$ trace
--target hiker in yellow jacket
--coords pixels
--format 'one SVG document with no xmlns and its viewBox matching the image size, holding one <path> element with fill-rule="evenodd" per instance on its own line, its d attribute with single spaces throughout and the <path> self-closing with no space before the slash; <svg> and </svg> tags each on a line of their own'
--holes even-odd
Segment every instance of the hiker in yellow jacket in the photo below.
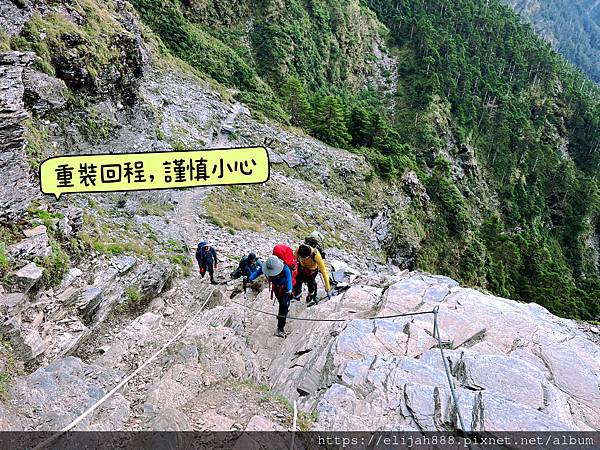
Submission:
<svg viewBox="0 0 600 450">
<path fill-rule="evenodd" d="M 303 284 L 306 282 L 308 289 L 307 303 L 312 304 L 317 304 L 317 287 L 316 278 L 319 272 L 323 275 L 323 279 L 325 284 L 325 289 L 329 298 L 331 295 L 331 288 L 328 273 L 320 251 L 304 243 L 299 245 L 294 254 L 299 263 L 298 272 L 296 279 L 296 283 L 294 287 L 294 298 L 298 300 L 300 299 Z"/>
</svg>

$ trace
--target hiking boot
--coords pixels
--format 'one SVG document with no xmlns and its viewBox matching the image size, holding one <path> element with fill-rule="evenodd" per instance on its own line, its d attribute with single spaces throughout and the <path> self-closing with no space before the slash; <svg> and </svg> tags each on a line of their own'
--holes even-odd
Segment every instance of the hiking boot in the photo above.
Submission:
<svg viewBox="0 0 600 450">
<path fill-rule="evenodd" d="M 213 279 L 210 281 L 210 284 L 217 285 L 215 284 L 220 284 Z"/>
<path fill-rule="evenodd" d="M 286 333 L 282 330 L 280 330 L 278 329 L 275 334 L 276 338 L 277 337 L 285 338 L 286 337 Z"/>
</svg>

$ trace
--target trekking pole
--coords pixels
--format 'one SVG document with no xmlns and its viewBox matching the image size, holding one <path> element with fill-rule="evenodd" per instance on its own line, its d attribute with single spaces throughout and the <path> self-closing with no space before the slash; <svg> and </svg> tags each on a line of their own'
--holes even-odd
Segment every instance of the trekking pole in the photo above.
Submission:
<svg viewBox="0 0 600 450">
<path fill-rule="evenodd" d="M 246 326 L 246 311 L 247 295 L 246 290 L 247 292 L 247 286 L 245 281 L 243 281 L 244 302 L 243 315 L 243 320 L 242 322 L 244 330 L 245 332 Z"/>
</svg>

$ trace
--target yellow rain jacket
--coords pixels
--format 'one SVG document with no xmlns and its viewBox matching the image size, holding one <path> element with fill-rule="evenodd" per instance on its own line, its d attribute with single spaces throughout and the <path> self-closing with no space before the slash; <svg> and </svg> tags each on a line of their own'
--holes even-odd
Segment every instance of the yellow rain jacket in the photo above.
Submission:
<svg viewBox="0 0 600 450">
<path fill-rule="evenodd" d="M 301 258 L 298 253 L 299 247 L 294 252 L 295 259 L 299 260 L 300 264 L 299 270 L 303 270 L 301 269 L 304 268 L 314 271 L 319 270 L 323 276 L 325 285 L 326 292 L 331 290 L 328 273 L 324 262 L 318 250 L 311 247 L 312 250 L 311 255 L 305 258 Z"/>
</svg>

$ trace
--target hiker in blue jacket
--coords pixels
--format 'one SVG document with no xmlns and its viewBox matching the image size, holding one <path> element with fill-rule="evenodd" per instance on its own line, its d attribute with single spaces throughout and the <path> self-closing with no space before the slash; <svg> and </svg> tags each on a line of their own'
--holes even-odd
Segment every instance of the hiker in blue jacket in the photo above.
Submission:
<svg viewBox="0 0 600 450">
<path fill-rule="evenodd" d="M 271 295 L 275 294 L 279 304 L 277 329 L 276 336 L 281 337 L 285 337 L 284 329 L 288 312 L 293 289 L 292 280 L 292 274 L 288 266 L 276 256 L 270 256 L 267 260 L 264 265 L 259 265 L 257 270 L 249 277 L 249 281 L 253 281 L 264 273 L 267 277 L 272 286 Z"/>
<path fill-rule="evenodd" d="M 237 279 L 243 275 L 244 288 L 245 287 L 253 273 L 257 271 L 261 263 L 254 253 L 250 253 L 242 257 L 236 270 L 229 275 L 233 279 Z"/>
<path fill-rule="evenodd" d="M 217 268 L 218 263 L 217 258 L 216 251 L 207 241 L 203 241 L 198 244 L 196 255 L 196 259 L 198 263 L 200 275 L 204 277 L 205 273 L 208 272 L 210 276 L 210 280 L 211 284 L 218 284 L 214 279 L 214 272 Z"/>
</svg>

